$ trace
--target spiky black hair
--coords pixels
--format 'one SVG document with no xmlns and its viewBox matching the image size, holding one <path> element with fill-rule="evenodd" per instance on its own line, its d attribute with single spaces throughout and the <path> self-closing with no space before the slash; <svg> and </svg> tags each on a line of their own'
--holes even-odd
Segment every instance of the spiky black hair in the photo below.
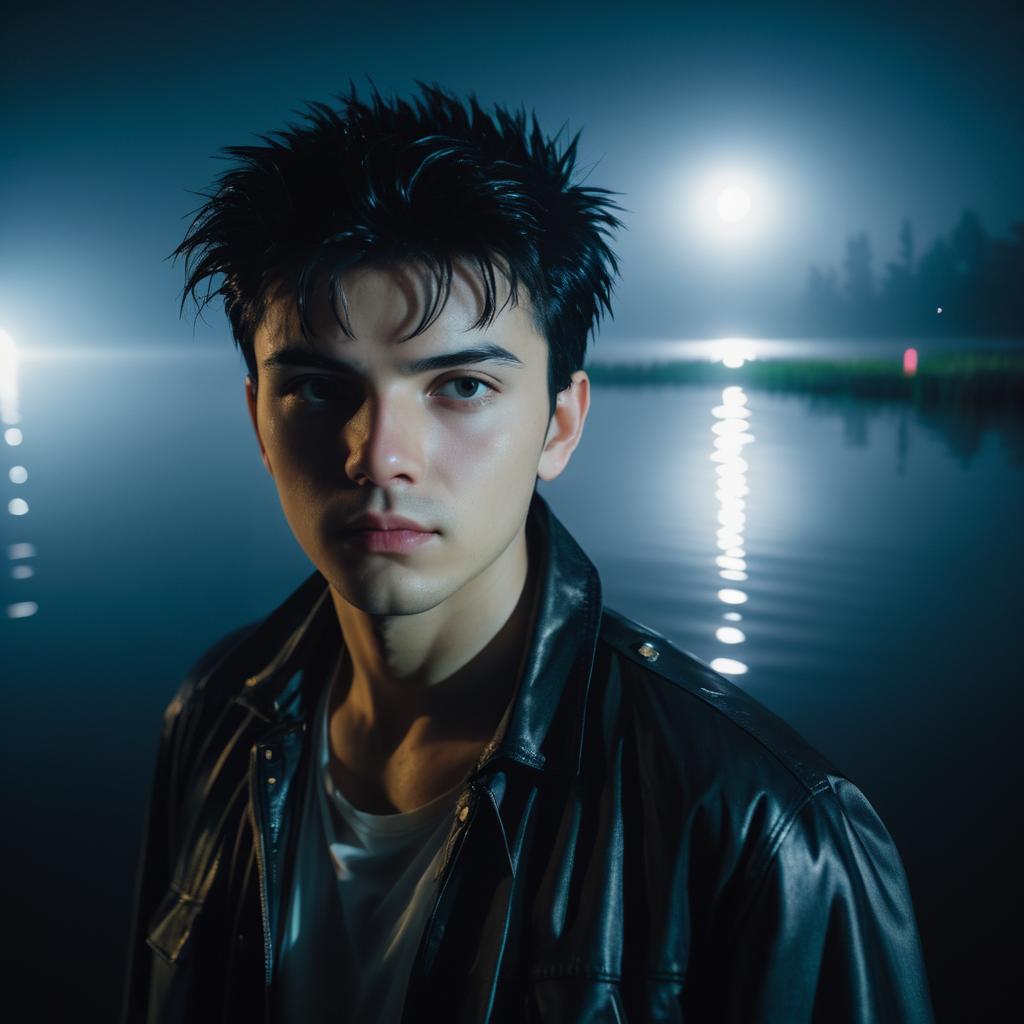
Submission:
<svg viewBox="0 0 1024 1024">
<path fill-rule="evenodd" d="M 274 294 L 294 295 L 305 340 L 311 339 L 307 311 L 318 271 L 327 271 L 334 317 L 348 336 L 336 300 L 348 309 L 339 278 L 350 267 L 413 260 L 422 262 L 435 277 L 434 301 L 410 336 L 423 332 L 438 315 L 450 292 L 453 257 L 468 260 L 479 272 L 486 294 L 484 310 L 472 327 L 483 328 L 497 317 L 494 260 L 510 285 L 507 302 L 517 303 L 519 282 L 528 290 L 537 328 L 549 343 L 548 380 L 552 412 L 556 393 L 569 386 L 571 373 L 582 366 L 588 333 L 595 331 L 603 310 L 611 315 L 610 299 L 619 264 L 606 239 L 623 223 L 610 211 L 624 209 L 606 197 L 617 193 L 572 183 L 579 131 L 559 153 L 558 137 L 545 138 L 533 112 L 529 129 L 524 109 L 513 113 L 497 105 L 492 119 L 470 93 L 468 105 L 436 86 L 417 81 L 423 98 L 385 102 L 374 85 L 369 103 L 360 100 L 352 83 L 339 111 L 319 102 L 306 103 L 305 124 L 258 136 L 266 146 L 227 146 L 221 151 L 241 162 L 219 177 L 185 236 L 170 257 L 186 256 L 186 282 L 179 311 L 205 278 L 208 287 L 198 313 L 217 295 L 222 295 L 234 338 L 256 382 L 254 337 Z M 222 273 L 221 287 L 212 292 L 212 278 Z"/>
</svg>

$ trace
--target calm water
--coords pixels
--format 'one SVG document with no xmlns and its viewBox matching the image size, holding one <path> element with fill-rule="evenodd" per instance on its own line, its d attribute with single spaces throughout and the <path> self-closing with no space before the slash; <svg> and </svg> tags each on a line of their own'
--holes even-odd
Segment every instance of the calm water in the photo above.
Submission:
<svg viewBox="0 0 1024 1024">
<path fill-rule="evenodd" d="M 1015 741 L 1021 717 L 1018 583 L 1024 560 L 1020 523 L 1024 475 L 998 431 L 986 432 L 969 450 L 899 406 L 836 405 L 745 389 L 741 365 L 730 388 L 595 388 L 584 439 L 565 475 L 540 490 L 600 569 L 607 602 L 715 665 L 790 722 L 863 787 L 890 827 L 907 865 L 941 1020 L 981 1018 L 1008 976 L 1009 947 L 989 943 L 1010 920 L 1009 888 L 1021 852 L 1006 842 L 1006 810 L 1017 807 Z M 33 993 L 42 1020 L 87 1001 L 97 1019 L 112 1019 L 119 996 L 132 878 L 161 712 L 197 652 L 227 629 L 267 613 L 312 570 L 281 515 L 272 481 L 262 467 L 244 404 L 241 361 L 227 352 L 104 354 L 25 361 L 20 378 L 21 446 L 3 446 L 5 498 L 26 498 L 28 514 L 4 517 L 3 545 L 31 544 L 33 554 L 6 563 L 32 568 L 32 576 L 3 578 L 3 605 L 33 602 L 35 614 L 2 621 L 8 741 L 4 746 L 7 798 L 9 877 L 19 878 L 22 963 L 15 973 Z M 48 985 L 53 954 L 69 965 L 66 986 Z M 6 482 L 13 464 L 28 468 L 25 484 Z"/>
</svg>

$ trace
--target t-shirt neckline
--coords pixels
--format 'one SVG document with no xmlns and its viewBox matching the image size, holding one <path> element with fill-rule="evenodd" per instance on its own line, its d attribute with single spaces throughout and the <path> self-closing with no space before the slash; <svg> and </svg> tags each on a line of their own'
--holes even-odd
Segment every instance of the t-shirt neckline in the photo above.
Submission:
<svg viewBox="0 0 1024 1024">
<path fill-rule="evenodd" d="M 368 812 L 354 806 L 336 785 L 330 774 L 327 710 L 330 703 L 330 696 L 337 681 L 342 660 L 347 656 L 342 642 L 342 650 L 328 684 L 324 688 L 318 703 L 316 733 L 318 737 L 320 777 L 329 801 L 343 816 L 355 830 L 364 834 L 388 835 L 409 834 L 436 824 L 456 801 L 459 793 L 465 786 L 465 779 L 427 803 L 409 811 L 381 814 Z"/>
</svg>

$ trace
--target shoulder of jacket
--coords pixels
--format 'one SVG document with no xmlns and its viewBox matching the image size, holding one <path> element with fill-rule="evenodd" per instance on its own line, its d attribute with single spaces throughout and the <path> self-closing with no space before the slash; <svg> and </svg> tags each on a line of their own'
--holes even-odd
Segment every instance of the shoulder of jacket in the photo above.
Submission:
<svg viewBox="0 0 1024 1024">
<path fill-rule="evenodd" d="M 718 721 L 728 723 L 727 734 L 735 743 L 744 744 L 754 741 L 764 748 L 811 793 L 831 786 L 832 777 L 846 777 L 784 720 L 695 655 L 678 647 L 657 631 L 605 606 L 602 616 L 600 638 L 641 672 L 632 675 L 656 686 L 672 685 L 664 689 L 686 704 L 682 718 L 693 723 L 694 730 L 710 727 L 711 715 Z"/>
<path fill-rule="evenodd" d="M 213 680 L 218 677 L 218 671 L 242 642 L 256 630 L 262 620 L 254 620 L 223 635 L 204 650 L 187 671 L 174 697 L 164 712 L 165 728 L 170 728 L 183 714 L 205 698 Z"/>
</svg>

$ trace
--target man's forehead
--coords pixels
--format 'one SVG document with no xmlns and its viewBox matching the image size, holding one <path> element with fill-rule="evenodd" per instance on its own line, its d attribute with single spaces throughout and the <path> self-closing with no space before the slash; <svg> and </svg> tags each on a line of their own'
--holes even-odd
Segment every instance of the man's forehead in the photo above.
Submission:
<svg viewBox="0 0 1024 1024">
<path fill-rule="evenodd" d="M 499 268 L 494 268 L 495 295 L 491 321 L 475 327 L 486 309 L 486 288 L 478 270 L 461 260 L 453 260 L 449 294 L 437 290 L 442 284 L 428 267 L 410 263 L 379 265 L 369 264 L 351 268 L 340 276 L 333 306 L 329 276 L 323 272 L 310 287 L 304 312 L 315 339 L 327 337 L 341 341 L 351 340 L 338 324 L 338 318 L 357 336 L 363 332 L 399 344 L 413 340 L 416 330 L 429 313 L 432 324 L 421 333 L 432 330 L 476 336 L 477 332 L 533 324 L 529 293 L 520 283 L 513 303 L 508 282 Z M 262 348 L 270 351 L 303 343 L 297 291 L 280 284 L 268 297 L 266 311 L 255 335 Z"/>
</svg>

